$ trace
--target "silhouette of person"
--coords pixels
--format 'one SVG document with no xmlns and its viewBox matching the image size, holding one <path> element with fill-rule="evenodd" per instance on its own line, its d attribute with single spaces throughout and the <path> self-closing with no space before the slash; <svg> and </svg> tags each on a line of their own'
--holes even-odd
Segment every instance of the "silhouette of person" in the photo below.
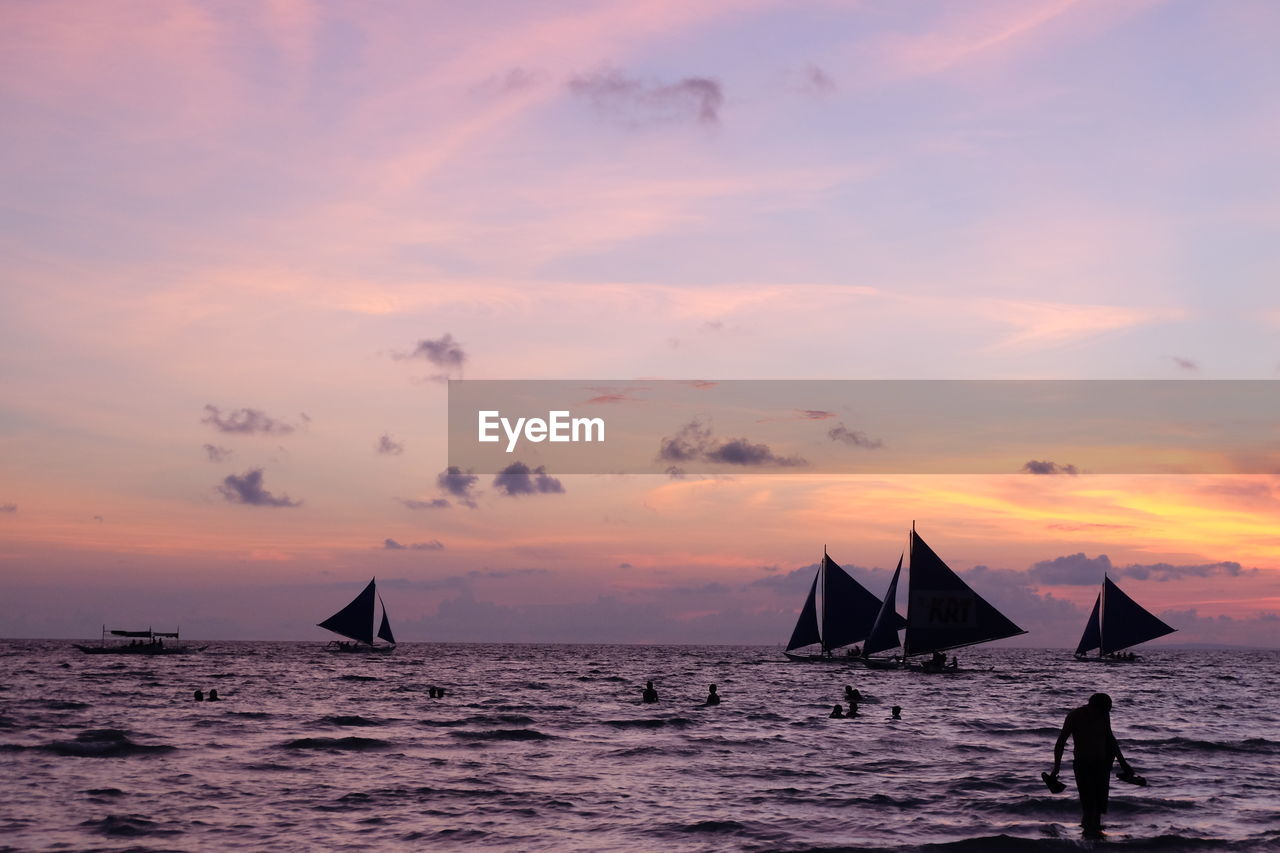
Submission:
<svg viewBox="0 0 1280 853">
<path fill-rule="evenodd" d="M 850 702 L 849 705 L 848 717 L 854 717 L 858 716 L 858 704 L 855 702 Z"/>
<path fill-rule="evenodd" d="M 429 698 L 436 698 L 436 686 L 429 686 L 428 691 Z"/>
<path fill-rule="evenodd" d="M 211 689 L 208 694 L 207 701 L 219 701 L 220 697 L 218 695 L 217 689 Z"/>
<path fill-rule="evenodd" d="M 199 701 L 204 701 L 204 694 L 202 690 L 196 689 L 193 695 L 194 701 L 201 702 Z"/>
<path fill-rule="evenodd" d="M 716 705 L 720 704 L 720 697 L 717 692 L 717 685 L 712 683 L 709 687 L 709 692 L 705 704 L 708 705 Z"/>
<path fill-rule="evenodd" d="M 897 720 L 901 720 L 901 706 L 894 705 L 891 709 L 892 719 Z"/>
<path fill-rule="evenodd" d="M 845 717 L 842 706 L 839 704 L 835 704 L 829 716 L 831 718 L 843 718 Z"/>
<path fill-rule="evenodd" d="M 647 704 L 650 703 L 655 703 L 659 701 L 658 693 L 654 687 L 652 680 L 646 682 L 646 686 L 642 693 L 642 702 Z"/>
<path fill-rule="evenodd" d="M 1049 777 L 1056 777 L 1059 773 L 1063 752 L 1068 738 L 1073 739 L 1073 769 L 1082 810 L 1082 825 L 1086 833 L 1099 833 L 1102 827 L 1101 815 L 1107 811 L 1110 774 L 1113 761 L 1118 760 L 1123 772 L 1132 774 L 1132 769 L 1123 756 L 1111 728 L 1110 713 L 1112 706 L 1111 696 L 1104 693 L 1095 693 L 1089 699 L 1087 704 L 1071 711 L 1066 718 L 1054 747 L 1054 765 Z"/>
<path fill-rule="evenodd" d="M 854 688 L 850 685 L 845 686 L 844 693 L 846 701 L 850 703 L 858 703 L 864 701 L 862 695 L 858 689 Z"/>
</svg>

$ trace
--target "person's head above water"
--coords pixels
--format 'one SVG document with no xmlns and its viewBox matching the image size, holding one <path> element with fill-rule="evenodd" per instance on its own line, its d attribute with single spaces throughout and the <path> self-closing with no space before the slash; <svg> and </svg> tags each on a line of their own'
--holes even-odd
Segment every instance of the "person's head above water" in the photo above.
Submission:
<svg viewBox="0 0 1280 853">
<path fill-rule="evenodd" d="M 653 683 L 651 680 L 646 682 L 646 688 L 648 689 L 652 689 L 653 687 Z"/>
<path fill-rule="evenodd" d="M 710 684 L 709 688 L 709 692 L 713 694 L 717 692 L 717 685 L 713 683 L 714 684 Z"/>
<path fill-rule="evenodd" d="M 1110 713 L 1113 704 L 1111 697 L 1105 693 L 1096 693 L 1091 695 L 1088 701 L 1088 706 L 1097 713 Z"/>
</svg>

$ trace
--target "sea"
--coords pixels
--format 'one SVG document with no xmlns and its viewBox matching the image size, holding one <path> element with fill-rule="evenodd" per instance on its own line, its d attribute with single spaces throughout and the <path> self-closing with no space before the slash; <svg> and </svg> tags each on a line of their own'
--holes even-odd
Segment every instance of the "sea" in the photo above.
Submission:
<svg viewBox="0 0 1280 853">
<path fill-rule="evenodd" d="M 1149 650 L 1137 664 L 1077 664 L 1066 650 L 959 649 L 961 672 L 949 674 L 869 670 L 844 663 L 790 664 L 776 647 L 402 644 L 390 655 L 332 654 L 315 642 L 212 643 L 199 655 L 157 657 L 84 655 L 66 641 L 0 642 L 0 850 L 271 850 L 838 851 L 1280 850 L 1280 651 Z M 1041 781 L 1064 715 L 1099 690 L 1114 697 L 1113 727 L 1128 760 L 1150 783 L 1141 788 L 1115 781 L 1103 839 L 1082 837 L 1067 752 L 1066 792 L 1054 796 Z M 853 719 L 828 718 L 850 684 L 866 699 Z M 639 702 L 648 679 L 661 694 L 657 704 Z M 196 690 L 218 690 L 219 702 L 194 702 Z M 720 705 L 704 705 L 710 683 L 718 685 Z"/>
</svg>

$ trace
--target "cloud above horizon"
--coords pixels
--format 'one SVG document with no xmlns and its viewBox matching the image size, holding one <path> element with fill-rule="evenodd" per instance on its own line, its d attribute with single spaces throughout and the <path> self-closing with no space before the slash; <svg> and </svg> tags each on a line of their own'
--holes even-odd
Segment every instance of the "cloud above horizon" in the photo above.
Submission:
<svg viewBox="0 0 1280 853">
<path fill-rule="evenodd" d="M 287 495 L 275 496 L 263 486 L 264 474 L 262 468 L 253 468 L 240 475 L 228 475 L 216 489 L 227 502 L 254 506 L 295 508 L 302 505 L 302 501 L 294 501 Z"/>
<path fill-rule="evenodd" d="M 410 543 L 403 544 L 391 538 L 385 538 L 383 545 L 383 550 L 399 550 L 432 551 L 443 550 L 445 546 L 438 540 L 433 539 L 426 542 Z"/>
<path fill-rule="evenodd" d="M 560 481 L 546 473 L 544 465 L 531 469 L 525 463 L 517 461 L 503 469 L 494 477 L 493 486 L 508 496 L 516 496 L 540 494 L 561 494 L 566 491 Z"/>
<path fill-rule="evenodd" d="M 1035 475 L 1062 475 L 1075 476 L 1080 473 L 1074 464 L 1060 464 L 1047 460 L 1028 460 L 1019 471 Z"/>
<path fill-rule="evenodd" d="M 567 84 L 570 92 L 589 101 L 598 111 L 629 125 L 646 125 L 690 121 L 706 125 L 718 125 L 724 96 L 721 84 L 713 78 L 702 76 L 685 77 L 673 83 L 652 83 L 628 76 L 618 69 L 606 69 L 574 76 Z"/>
<path fill-rule="evenodd" d="M 230 458 L 234 454 L 231 449 L 216 445 L 205 443 L 203 449 L 209 462 L 216 463 L 220 463 Z"/>
<path fill-rule="evenodd" d="M 204 407 L 205 415 L 200 422 L 209 425 L 220 432 L 234 434 L 288 435 L 296 431 L 296 426 L 269 416 L 263 411 L 252 408 L 242 408 L 228 412 L 224 417 L 220 408 L 207 403 Z M 300 415 L 304 422 L 310 420 L 304 415 Z"/>
<path fill-rule="evenodd" d="M 709 426 L 697 418 L 682 426 L 674 435 L 663 437 L 660 441 L 658 461 L 677 463 L 706 462 L 748 467 L 772 466 L 789 467 L 806 466 L 807 460 L 797 456 L 779 456 L 765 443 L 754 443 L 745 438 L 719 439 L 714 436 Z M 675 477 L 685 474 L 684 470 L 674 464 L 666 470 Z"/>
<path fill-rule="evenodd" d="M 388 433 L 384 433 L 379 438 L 375 448 L 375 452 L 380 455 L 401 455 L 404 451 L 405 447 L 403 443 L 396 440 Z"/>
<path fill-rule="evenodd" d="M 450 333 L 446 333 L 437 339 L 420 339 L 413 350 L 406 352 L 392 352 L 392 359 L 400 360 L 422 359 L 436 366 L 451 370 L 460 370 L 465 364 L 468 357 L 460 343 L 456 341 Z"/>
</svg>

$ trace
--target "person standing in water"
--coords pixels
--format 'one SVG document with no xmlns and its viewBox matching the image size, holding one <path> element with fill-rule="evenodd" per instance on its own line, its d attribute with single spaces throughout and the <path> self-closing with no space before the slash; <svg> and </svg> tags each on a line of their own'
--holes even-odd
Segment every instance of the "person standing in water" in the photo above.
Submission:
<svg viewBox="0 0 1280 853">
<path fill-rule="evenodd" d="M 654 687 L 652 680 L 646 682 L 646 686 L 642 693 L 642 702 L 647 704 L 651 703 L 655 703 L 659 701 L 658 693 Z"/>
<path fill-rule="evenodd" d="M 717 685 L 712 683 L 709 687 L 709 692 L 705 704 L 709 706 L 720 704 L 720 697 L 717 692 Z"/>
<path fill-rule="evenodd" d="M 1110 773 L 1113 761 L 1118 761 L 1124 774 L 1132 774 L 1132 769 L 1123 756 L 1111 728 L 1110 713 L 1112 706 L 1111 696 L 1104 693 L 1095 693 L 1089 699 L 1087 704 L 1071 711 L 1066 718 L 1054 747 L 1054 766 L 1048 777 L 1054 778 L 1058 775 L 1065 746 L 1069 737 L 1073 742 L 1073 769 L 1082 810 L 1082 825 L 1087 833 L 1097 833 L 1102 829 L 1101 816 L 1108 808 Z"/>
</svg>

